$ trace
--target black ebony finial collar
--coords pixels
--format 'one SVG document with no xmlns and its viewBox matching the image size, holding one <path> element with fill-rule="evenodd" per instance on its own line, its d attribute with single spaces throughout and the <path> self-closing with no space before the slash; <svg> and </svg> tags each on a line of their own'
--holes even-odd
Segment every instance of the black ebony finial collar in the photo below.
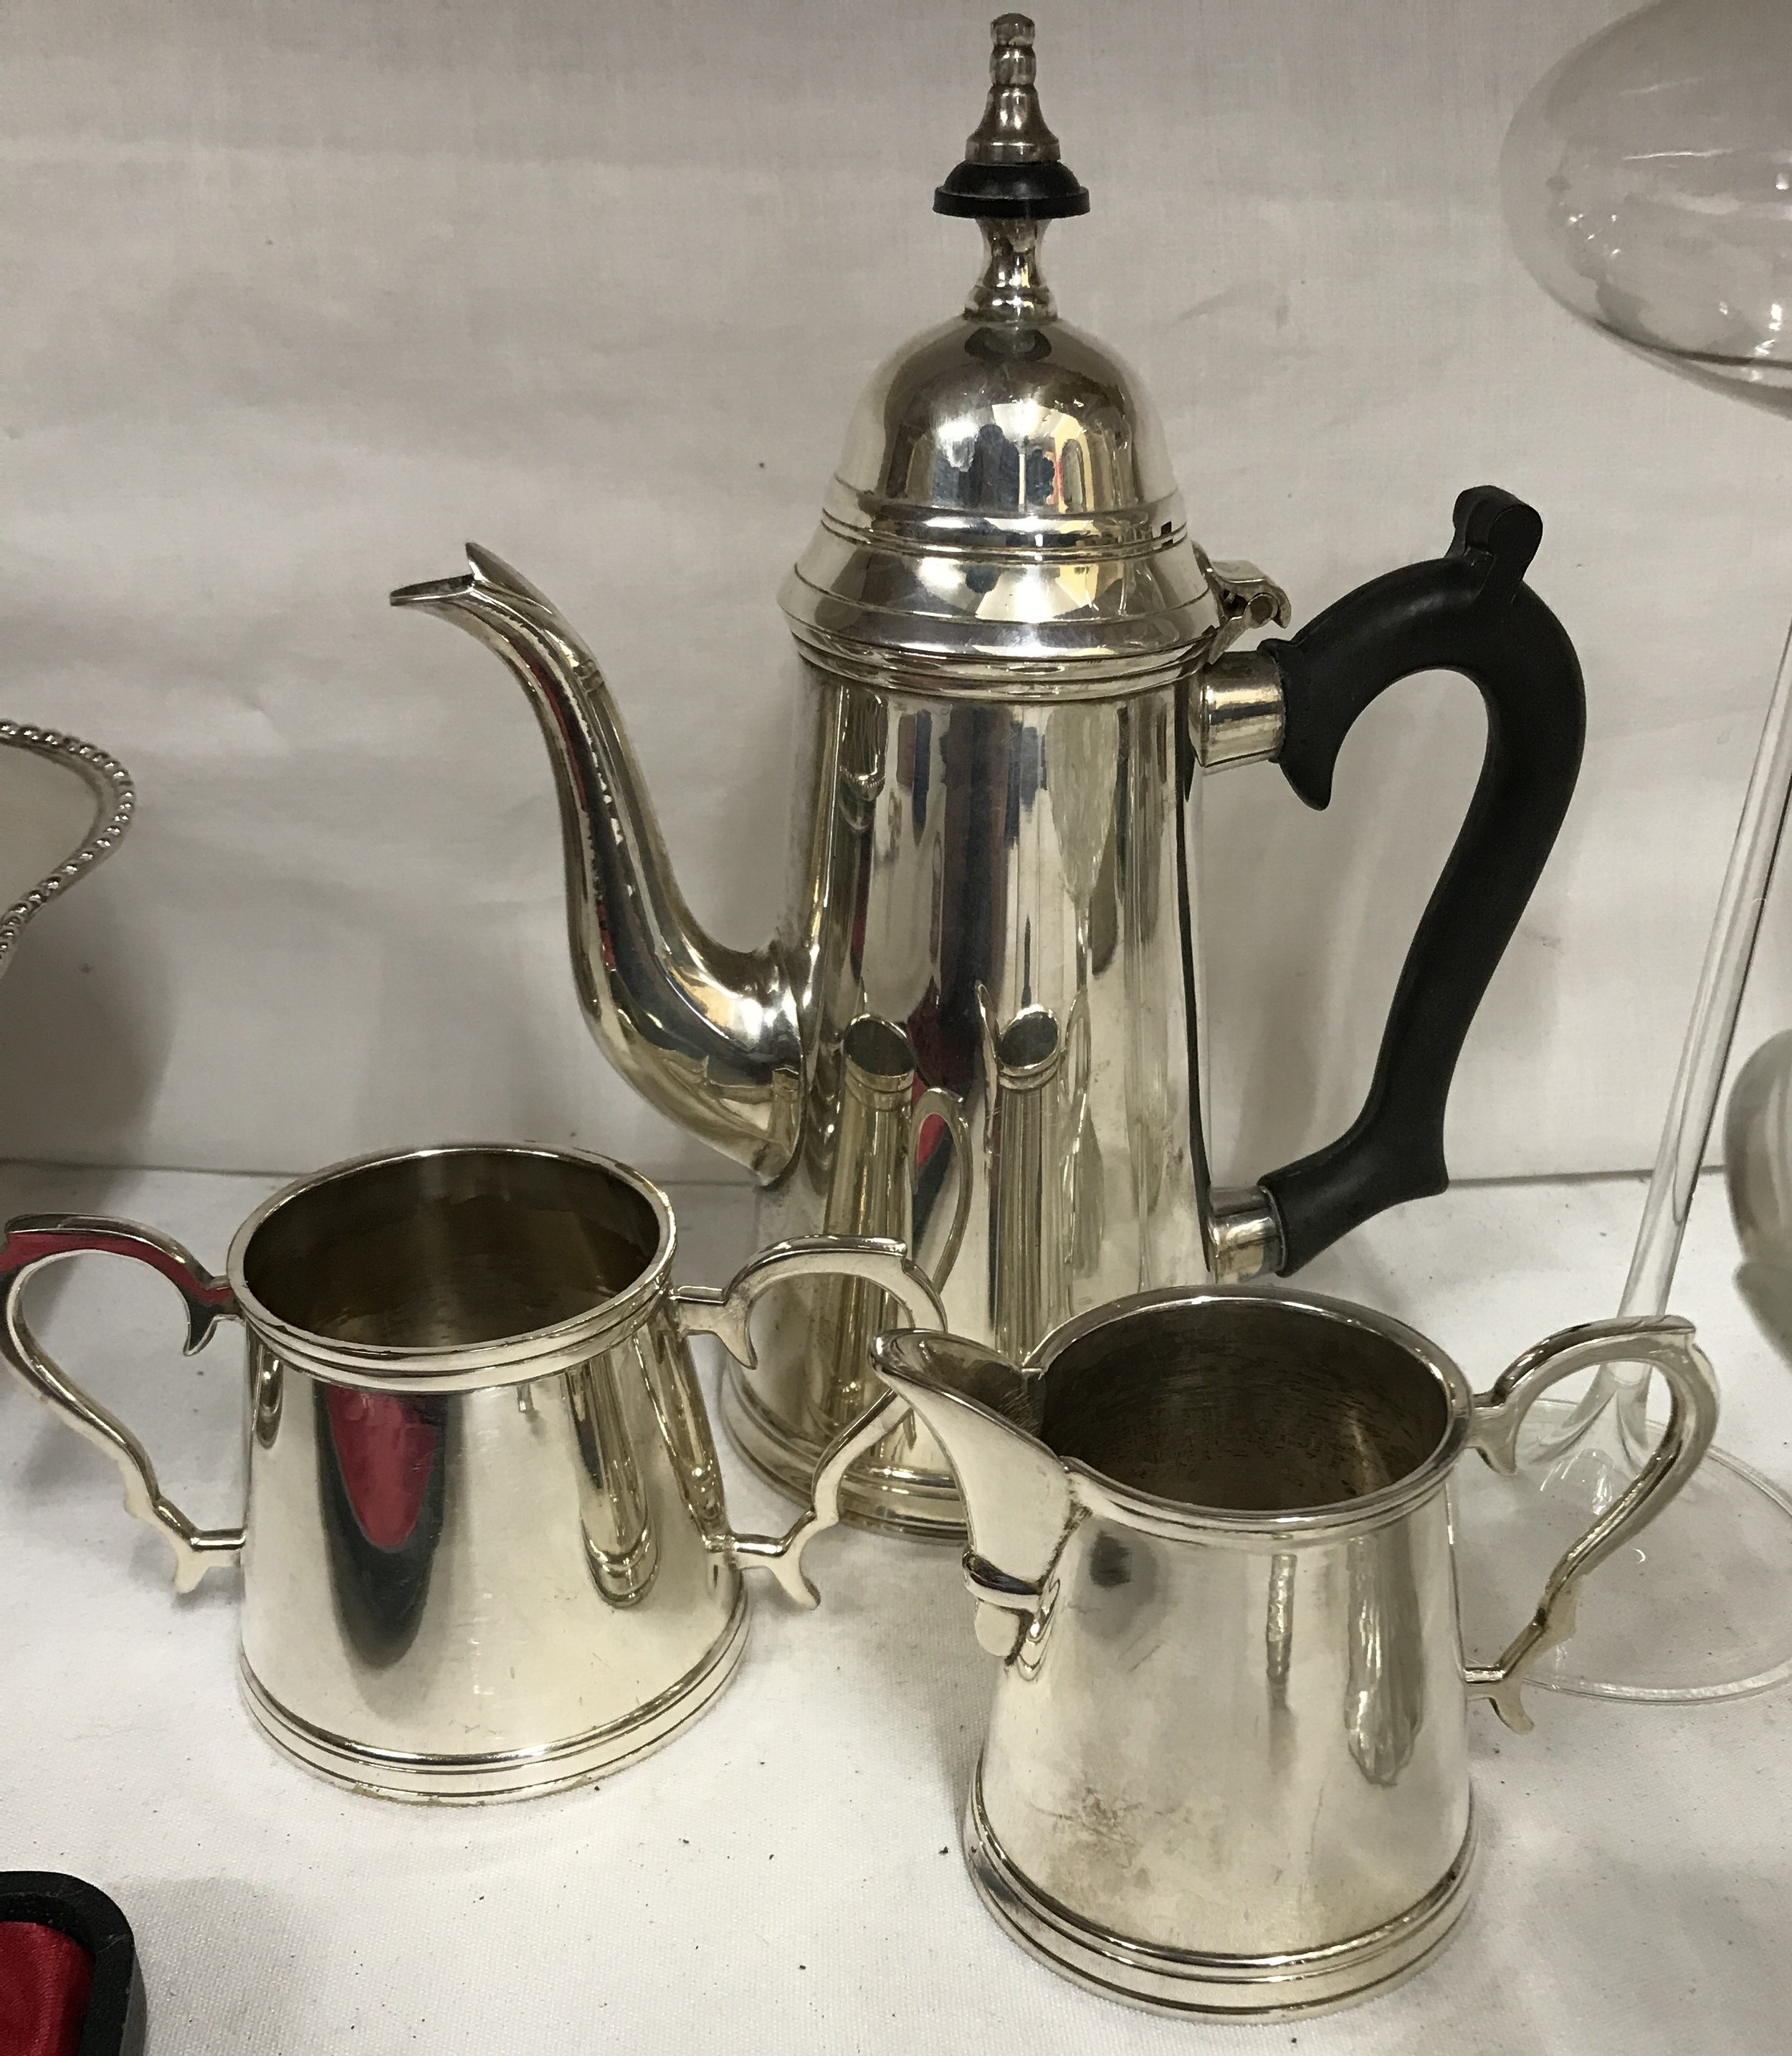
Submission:
<svg viewBox="0 0 1792 2056">
<path fill-rule="evenodd" d="M 1058 140 L 1044 121 L 1036 93 L 1033 22 L 1023 14 L 1000 15 L 992 24 L 991 82 L 981 123 L 967 140 L 965 157 L 935 193 L 934 210 L 943 215 L 981 219 L 1045 220 L 1086 213 L 1089 194 L 1060 159 Z"/>
</svg>

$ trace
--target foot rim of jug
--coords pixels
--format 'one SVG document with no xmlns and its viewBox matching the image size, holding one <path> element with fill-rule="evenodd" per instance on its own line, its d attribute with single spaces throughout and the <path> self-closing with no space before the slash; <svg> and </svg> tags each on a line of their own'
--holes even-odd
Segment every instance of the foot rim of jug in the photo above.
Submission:
<svg viewBox="0 0 1792 2056">
<path fill-rule="evenodd" d="M 750 1619 L 749 1595 L 742 1583 L 726 1626 L 701 1662 L 665 1690 L 620 1721 L 535 1747 L 459 1756 L 379 1750 L 318 1728 L 292 1712 L 270 1694 L 243 1658 L 239 1663 L 239 1683 L 247 1711 L 282 1755 L 330 1783 L 374 1797 L 427 1805 L 475 1805 L 504 1802 L 567 1790 L 607 1776 L 661 1747 L 706 1711 L 729 1682 L 745 1652 Z"/>
<path fill-rule="evenodd" d="M 1177 2016 L 1271 2022 L 1296 2018 L 1355 2005 L 1392 1988 L 1422 1970 L 1450 1939 L 1470 1902 L 1475 1876 L 1477 1829 L 1472 1806 L 1464 1839 L 1448 1870 L 1422 1898 L 1392 1920 L 1323 1949 L 1266 1956 L 1197 1954 L 1116 1936 L 1090 1924 L 1033 1884 L 1002 1848 L 983 1809 L 980 1757 L 963 1811 L 963 1848 L 967 1866 L 983 1903 L 1011 1937 L 1038 1960 L 1084 1988 L 1147 2011 Z"/>
<path fill-rule="evenodd" d="M 840 1498 L 841 1520 L 852 1527 L 908 1539 L 963 1544 L 967 1535 L 963 1504 L 949 1473 L 877 1469 L 867 1474 L 863 1458 L 843 1481 Z M 720 1382 L 719 1412 L 730 1441 L 760 1478 L 800 1503 L 806 1500 L 823 1445 L 800 1440 L 763 1406 L 739 1366 L 726 1364 Z"/>
</svg>

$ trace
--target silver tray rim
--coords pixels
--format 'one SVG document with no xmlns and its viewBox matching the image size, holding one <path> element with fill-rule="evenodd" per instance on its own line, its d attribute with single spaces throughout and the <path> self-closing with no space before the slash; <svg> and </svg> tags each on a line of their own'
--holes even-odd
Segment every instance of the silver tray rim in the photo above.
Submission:
<svg viewBox="0 0 1792 2056">
<path fill-rule="evenodd" d="M 19 939 L 34 916 L 108 856 L 122 838 L 132 820 L 136 800 L 131 774 L 117 760 L 97 746 L 57 730 L 0 719 L 0 746 L 22 749 L 62 765 L 83 777 L 98 802 L 95 824 L 82 842 L 61 864 L 0 914 L 0 975 L 6 971 Z"/>
</svg>

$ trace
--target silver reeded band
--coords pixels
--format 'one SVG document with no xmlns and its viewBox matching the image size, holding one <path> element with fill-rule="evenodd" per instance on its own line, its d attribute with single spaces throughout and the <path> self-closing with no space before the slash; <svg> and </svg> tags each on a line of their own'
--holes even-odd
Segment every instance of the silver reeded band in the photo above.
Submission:
<svg viewBox="0 0 1792 2056">
<path fill-rule="evenodd" d="M 1477 1831 L 1473 1815 L 1456 1858 L 1430 1892 L 1394 1920 L 1324 1948 L 1264 1957 L 1214 1955 L 1163 1948 L 1106 1933 L 1034 1888 L 1009 1859 L 991 1827 L 983 1805 L 980 1760 L 967 1800 L 963 1829 L 965 1859 L 979 1894 L 999 1922 L 1030 1954 L 1085 1987 L 1153 2011 L 1185 2016 L 1274 2021 L 1336 2008 L 1370 1998 L 1412 1975 L 1445 1943 L 1467 1907 L 1474 1880 Z"/>
<path fill-rule="evenodd" d="M 266 1735 L 283 1754 L 326 1780 L 368 1795 L 422 1803 L 473 1804 L 534 1797 L 591 1782 L 663 1746 L 708 1708 L 732 1675 L 746 1649 L 750 1615 L 744 1585 L 722 1634 L 692 1671 L 623 1719 L 571 1737 L 548 1738 L 536 1746 L 455 1756 L 380 1749 L 319 1728 L 294 1713 L 269 1693 L 243 1660 L 239 1678 L 247 1710 Z"/>
</svg>

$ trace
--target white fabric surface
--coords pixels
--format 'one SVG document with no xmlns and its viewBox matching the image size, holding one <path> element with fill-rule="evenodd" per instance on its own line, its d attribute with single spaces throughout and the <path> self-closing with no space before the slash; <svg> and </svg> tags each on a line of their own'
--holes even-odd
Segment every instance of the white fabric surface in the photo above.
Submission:
<svg viewBox="0 0 1792 2056">
<path fill-rule="evenodd" d="M 111 1466 L 0 1378 L 0 1866 L 69 1868 L 111 1890 L 135 1925 L 148 1983 L 152 2056 L 540 2055 L 595 2049 L 735 2056 L 1015 2050 L 1056 2056 L 1288 2049 L 1316 2056 L 1509 2056 L 1514 2051 L 1782 2056 L 1792 2014 L 1786 1912 L 1792 1896 L 1792 1693 L 1696 1710 L 1531 1697 L 1536 1732 L 1511 1736 L 1481 1707 L 1470 1718 L 1485 1857 L 1478 1901 L 1441 1959 L 1405 1989 L 1352 2011 L 1281 2027 L 1219 2028 L 1161 2022 L 1088 1995 L 1032 1963 L 984 1916 L 959 1864 L 956 1813 L 979 1740 L 989 1678 L 951 1552 L 845 1533 L 817 1545 L 823 1610 L 805 1617 L 762 1593 L 744 1667 L 706 1717 L 659 1754 L 591 1791 L 475 1812 L 409 1809 L 342 1794 L 288 1765 L 261 1740 L 235 1700 L 231 1581 L 174 1600 L 165 1548 L 121 1513 Z M 1547 1329 L 1610 1311 L 1640 1196 L 1634 1180 L 1471 1188 L 1383 1219 L 1311 1267 L 1312 1283 L 1379 1303 L 1422 1326 L 1481 1382 Z M 40 1327 L 68 1365 L 141 1425 L 172 1493 L 202 1517 L 227 1519 L 235 1499 L 240 1386 L 232 1335 L 183 1366 L 172 1295 L 130 1266 L 86 1259 L 39 1289 Z M 1695 1211 L 1677 1303 L 1696 1320 L 1726 1381 L 1725 1445 L 1792 1487 L 1788 1371 L 1751 1328 L 1728 1283 L 1735 1256 L 1716 1190 Z M 10 1168 L 0 1174 L 3 1209 L 103 1206 L 153 1220 L 214 1264 L 265 1182 L 220 1176 Z M 720 1279 L 746 1251 L 750 1232 L 738 1191 L 681 1189 L 684 1278 Z M 770 1521 L 782 1506 L 730 1463 L 736 1519 Z"/>
<path fill-rule="evenodd" d="M 495 661 L 439 624 L 387 611 L 390 585 L 453 571 L 467 532 L 516 560 L 581 623 L 610 670 L 698 914 L 727 939 L 759 941 L 782 892 L 791 686 L 775 589 L 809 533 L 859 386 L 902 337 L 955 310 L 974 271 L 975 234 L 928 210 L 981 105 L 988 3 L 797 0 L 750 7 L 548 0 L 496 10 L 431 0 L 226 7 L 121 0 L 14 0 L 6 15 L 0 711 L 91 736 L 137 773 L 142 810 L 124 851 L 32 938 L 0 1007 L 0 1153 L 45 1159 L 298 1170 L 356 1150 L 457 1133 L 584 1141 L 665 1173 L 713 1176 L 716 1163 L 641 1105 L 590 1051 L 564 960 L 556 821 L 535 725 Z M 1161 409 L 1197 536 L 1285 580 L 1303 619 L 1367 575 L 1442 548 L 1457 489 L 1489 478 L 1534 498 L 1549 525 L 1534 578 L 1580 642 L 1592 702 L 1587 771 L 1565 836 L 1469 1045 L 1450 1128 L 1458 1175 L 1630 1168 L 1648 1162 L 1792 589 L 1792 439 L 1779 423 L 1632 361 L 1553 309 L 1510 254 L 1493 204 L 1497 144 L 1521 95 L 1565 50 L 1621 10 L 1612 1 L 1131 0 L 1122 8 L 1040 0 L 1042 101 L 1095 210 L 1053 231 L 1046 254 L 1064 311 L 1136 362 Z M 1481 744 L 1473 693 L 1437 679 L 1391 694 L 1347 748 L 1332 810 L 1310 817 L 1263 767 L 1213 781 L 1206 824 L 1213 940 L 1216 1168 L 1239 1182 L 1335 1133 L 1358 1105 L 1404 943 L 1462 809 Z M 1777 920 L 1744 1043 L 1789 1017 L 1792 955 Z"/>
</svg>

